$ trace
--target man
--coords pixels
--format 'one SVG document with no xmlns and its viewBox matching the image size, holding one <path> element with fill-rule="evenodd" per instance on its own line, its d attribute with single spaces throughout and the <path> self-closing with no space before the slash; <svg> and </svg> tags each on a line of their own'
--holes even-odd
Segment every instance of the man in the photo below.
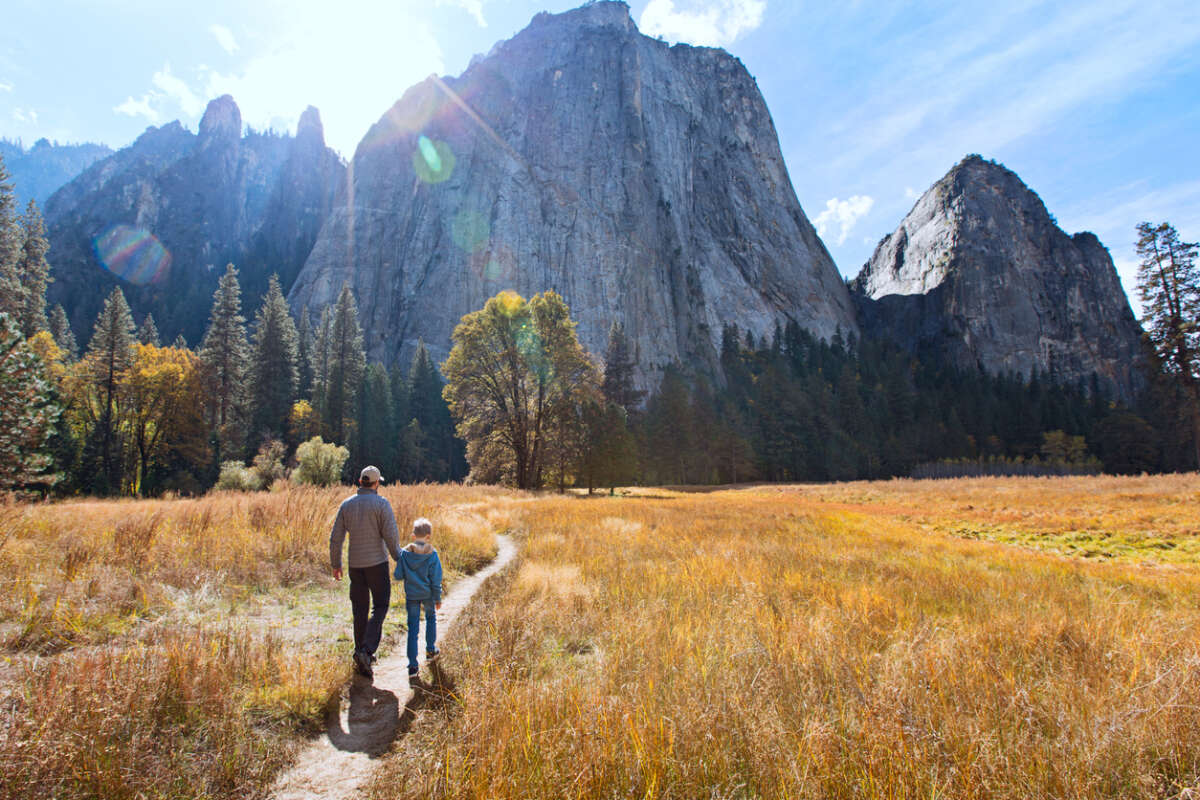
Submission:
<svg viewBox="0 0 1200 800">
<path fill-rule="evenodd" d="M 344 537 L 349 533 L 349 550 L 348 563 L 350 582 L 349 594 L 352 606 L 355 650 L 353 658 L 357 671 L 368 679 L 373 677 L 371 666 L 382 635 L 383 622 L 390 602 L 390 576 L 388 553 L 397 563 L 400 559 L 399 537 L 393 510 L 389 502 L 378 494 L 378 488 L 383 479 L 377 466 L 367 466 L 361 472 L 357 494 L 341 502 L 330 536 L 330 561 L 334 578 L 340 581 L 342 577 L 341 561 Z"/>
</svg>

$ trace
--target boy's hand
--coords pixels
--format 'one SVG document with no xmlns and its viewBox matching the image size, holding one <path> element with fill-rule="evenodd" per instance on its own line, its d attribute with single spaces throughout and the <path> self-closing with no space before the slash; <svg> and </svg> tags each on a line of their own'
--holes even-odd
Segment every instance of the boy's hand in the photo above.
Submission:
<svg viewBox="0 0 1200 800">
<path fill-rule="evenodd" d="M 442 606 L 442 602 L 437 602 L 435 605 L 435 610 L 440 610 Z"/>
<path fill-rule="evenodd" d="M 333 568 L 332 573 L 335 580 L 340 581 L 342 578 L 342 568 Z"/>
</svg>

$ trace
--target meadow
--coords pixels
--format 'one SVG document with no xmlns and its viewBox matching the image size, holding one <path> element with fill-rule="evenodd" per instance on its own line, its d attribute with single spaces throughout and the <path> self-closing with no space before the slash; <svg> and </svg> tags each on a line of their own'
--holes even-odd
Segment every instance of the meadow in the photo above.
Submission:
<svg viewBox="0 0 1200 800">
<path fill-rule="evenodd" d="M 419 720 L 380 763 L 369 794 L 374 798 L 751 797 L 1181 798 L 1200 788 L 1200 475 L 1141 478 L 990 479 L 745 487 L 714 491 L 635 488 L 616 496 L 532 495 L 485 487 L 415 486 L 385 490 L 401 521 L 425 513 L 436 523 L 438 546 L 455 575 L 470 571 L 492 557 L 492 532 L 507 531 L 520 541 L 519 562 L 486 586 L 444 645 L 443 667 L 458 687 L 454 701 Z M 268 494 L 221 493 L 196 500 L 85 502 L 0 507 L 0 647 L 0 797 L 258 797 L 310 734 L 349 676 L 346 590 L 326 575 L 328 523 L 344 491 L 279 487 Z M 403 627 L 394 611 L 387 622 L 390 647 Z"/>
</svg>

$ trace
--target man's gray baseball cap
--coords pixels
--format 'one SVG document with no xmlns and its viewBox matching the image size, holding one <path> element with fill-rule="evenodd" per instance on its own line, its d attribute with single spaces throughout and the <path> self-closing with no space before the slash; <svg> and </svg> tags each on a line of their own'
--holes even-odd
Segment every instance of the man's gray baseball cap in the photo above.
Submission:
<svg viewBox="0 0 1200 800">
<path fill-rule="evenodd" d="M 378 467 L 374 466 L 365 466 L 361 472 L 360 479 L 365 482 L 372 483 L 382 482 L 383 478 Z"/>
</svg>

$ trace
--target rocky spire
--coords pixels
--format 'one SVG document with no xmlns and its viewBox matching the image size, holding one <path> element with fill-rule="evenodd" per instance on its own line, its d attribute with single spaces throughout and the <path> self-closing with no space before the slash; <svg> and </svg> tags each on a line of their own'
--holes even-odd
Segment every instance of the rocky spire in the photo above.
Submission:
<svg viewBox="0 0 1200 800">
<path fill-rule="evenodd" d="M 199 125 L 199 135 L 202 142 L 219 139 L 236 141 L 241 138 L 242 130 L 242 120 L 239 107 L 231 96 L 227 94 L 211 100 L 208 104 Z"/>
</svg>

